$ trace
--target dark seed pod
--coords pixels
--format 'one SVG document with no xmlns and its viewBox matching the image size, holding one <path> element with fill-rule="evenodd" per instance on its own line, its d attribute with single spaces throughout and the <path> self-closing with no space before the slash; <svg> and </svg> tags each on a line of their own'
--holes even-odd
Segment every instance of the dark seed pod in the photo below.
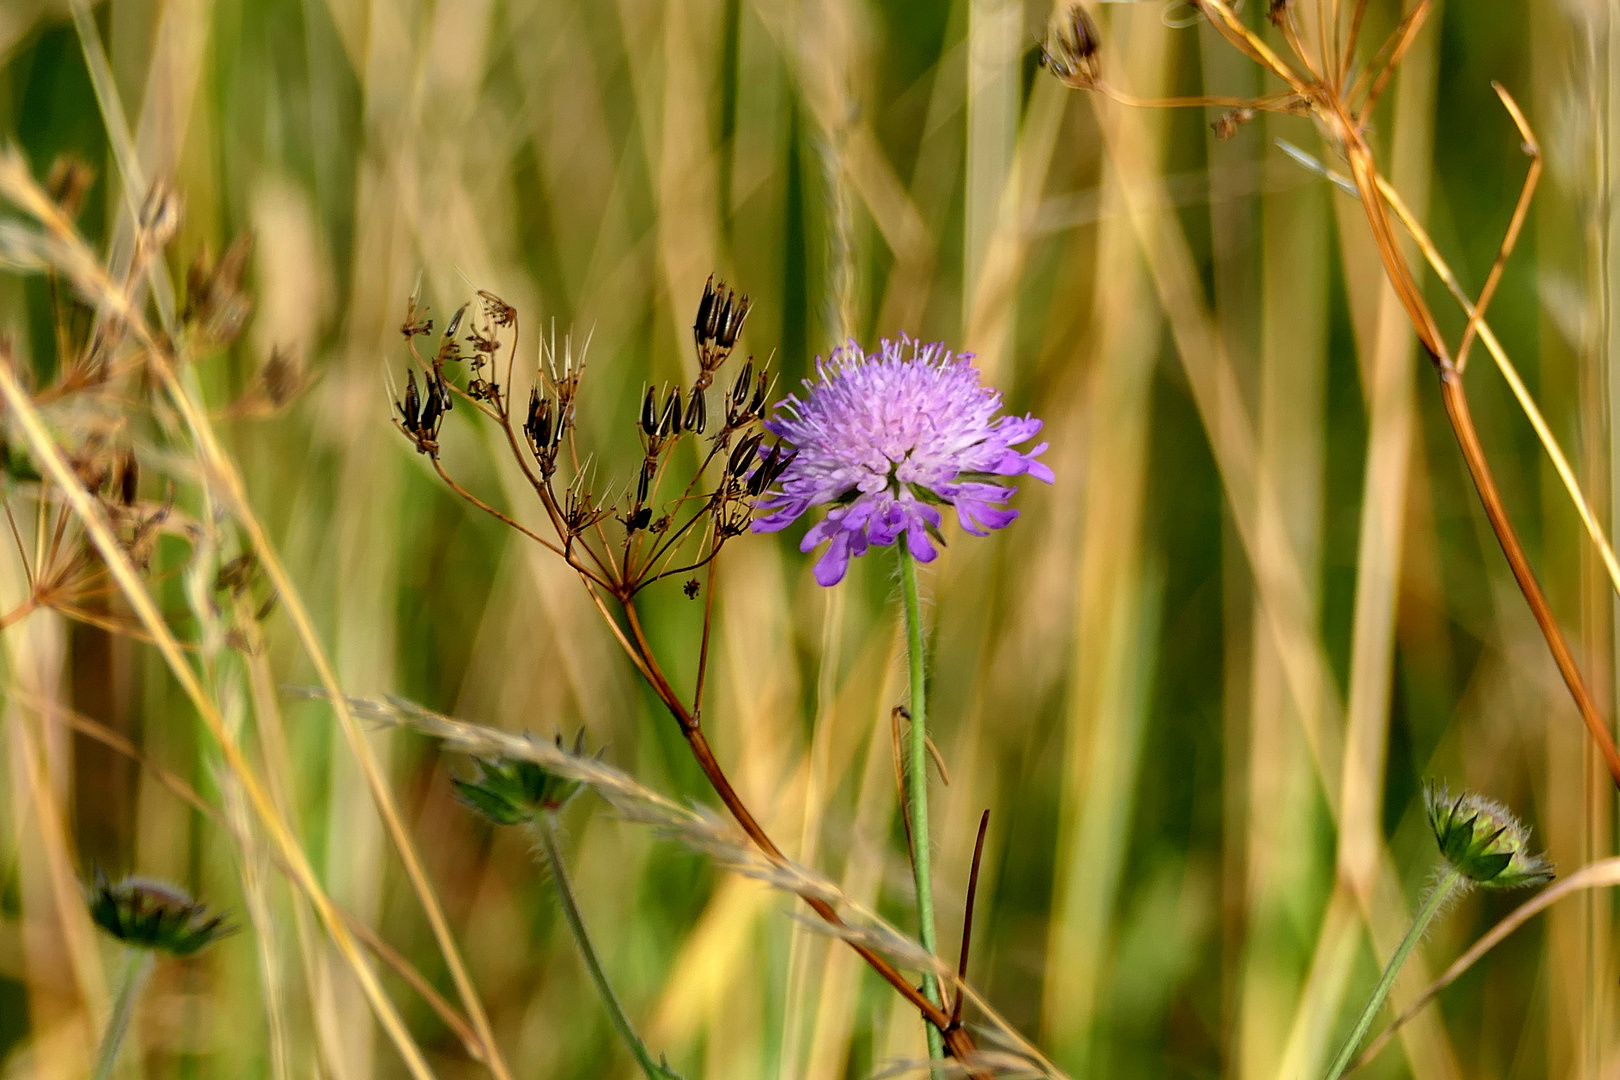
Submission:
<svg viewBox="0 0 1620 1080">
<path fill-rule="evenodd" d="M 415 434 L 419 431 L 420 400 L 414 370 L 408 370 L 407 386 L 403 400 L 395 405 L 401 416 L 402 426 L 408 433 Z"/>
<path fill-rule="evenodd" d="M 755 393 L 749 407 L 749 413 L 755 416 L 762 415 L 769 388 L 769 378 L 767 372 L 762 371 L 759 376 Z"/>
<path fill-rule="evenodd" d="M 656 394 L 655 389 L 649 386 L 644 397 L 640 421 L 643 432 L 650 438 L 658 434 L 658 418 Z"/>
<path fill-rule="evenodd" d="M 757 432 L 742 439 L 733 450 L 728 461 L 727 471 L 734 476 L 741 476 L 749 465 L 756 458 L 758 449 L 764 438 L 763 434 Z"/>
<path fill-rule="evenodd" d="M 748 399 L 753 376 L 753 364 L 751 356 L 745 363 L 733 384 L 730 399 L 730 403 L 734 412 L 742 410 Z"/>
<path fill-rule="evenodd" d="M 633 532 L 645 529 L 651 524 L 651 508 L 643 507 L 633 513 L 626 524 L 627 531 Z"/>
<path fill-rule="evenodd" d="M 138 462 L 133 452 L 127 450 L 121 455 L 119 474 L 121 503 L 126 506 L 134 506 L 138 491 L 139 471 Z"/>
<path fill-rule="evenodd" d="M 713 336 L 712 321 L 716 312 L 717 298 L 714 277 L 711 273 L 706 283 L 698 308 L 694 325 L 694 334 L 700 348 L 704 339 Z"/>
<path fill-rule="evenodd" d="M 657 460 L 650 457 L 644 460 L 638 479 L 637 496 L 636 502 L 638 506 L 645 504 L 650 493 L 651 484 L 657 468 Z"/>
<path fill-rule="evenodd" d="M 685 427 L 690 431 L 700 434 L 704 432 L 706 425 L 706 399 L 701 387 L 694 386 L 690 393 L 684 421 Z"/>
<path fill-rule="evenodd" d="M 680 434 L 683 418 L 682 405 L 678 389 L 672 389 L 667 399 L 657 427 L 657 438 L 663 438 Z"/>
<path fill-rule="evenodd" d="M 452 316 L 444 331 L 444 338 L 449 339 L 454 339 L 458 333 L 463 317 L 469 306 L 470 302 L 462 304 Z"/>
</svg>

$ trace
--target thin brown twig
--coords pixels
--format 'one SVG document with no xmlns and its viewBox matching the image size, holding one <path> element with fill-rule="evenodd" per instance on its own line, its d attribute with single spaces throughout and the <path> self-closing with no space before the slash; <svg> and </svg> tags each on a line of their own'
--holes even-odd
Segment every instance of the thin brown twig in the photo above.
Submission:
<svg viewBox="0 0 1620 1080">
<path fill-rule="evenodd" d="M 968 965 L 972 928 L 981 861 L 990 812 L 987 808 L 982 813 L 974 849 L 965 903 L 962 936 L 957 972 L 958 986 L 965 985 Z M 951 1022 L 953 1026 L 961 1023 L 965 994 L 959 988 L 952 1011 Z"/>
<path fill-rule="evenodd" d="M 1522 138 L 1522 147 L 1531 160 L 1515 209 L 1489 274 L 1470 315 L 1456 353 L 1455 365 L 1459 376 L 1465 371 L 1470 350 L 1504 271 L 1506 263 L 1515 246 L 1529 209 L 1543 166 L 1540 147 L 1527 120 L 1517 103 L 1501 83 L 1493 81 L 1492 86 L 1513 119 Z"/>
</svg>

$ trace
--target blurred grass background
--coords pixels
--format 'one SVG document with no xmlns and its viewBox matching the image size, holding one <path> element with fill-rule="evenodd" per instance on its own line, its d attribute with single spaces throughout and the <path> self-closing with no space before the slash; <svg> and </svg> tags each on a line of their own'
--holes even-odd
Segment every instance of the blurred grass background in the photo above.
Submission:
<svg viewBox="0 0 1620 1080">
<path fill-rule="evenodd" d="M 1072 1075 L 1309 1080 L 1336 1047 L 1433 866 L 1418 793 L 1429 775 L 1497 797 L 1528 818 L 1564 872 L 1612 852 L 1614 799 L 1469 487 L 1428 371 L 1378 265 L 1358 206 L 1288 161 L 1274 139 L 1321 151 L 1306 120 L 1263 117 L 1218 143 L 1210 111 L 1134 112 L 1065 89 L 1035 66 L 1047 6 L 1010 0 L 502 0 L 109 0 L 94 12 L 146 174 L 171 178 L 187 206 L 171 267 L 251 231 L 255 319 L 237 346 L 197 369 L 208 401 L 351 693 L 392 693 L 509 730 L 576 730 L 657 789 L 709 803 L 702 776 L 563 566 L 455 499 L 390 425 L 384 373 L 403 371 L 399 322 L 417 285 L 441 320 L 479 287 L 518 306 L 528 351 L 541 332 L 590 340 L 580 428 L 608 465 L 628 466 L 641 386 L 694 374 L 686 330 L 706 275 L 717 270 L 755 302 L 742 345 L 792 384 L 840 339 L 909 333 L 972 350 L 1014 409 L 1045 417 L 1057 486 L 1024 485 L 1019 524 L 989 541 L 960 536 L 925 575 L 936 625 L 932 725 L 952 778 L 934 797 L 941 940 L 955 942 L 978 812 L 992 814 L 970 977 Z M 1608 523 L 1618 480 L 1610 359 L 1611 4 L 1438 4 L 1378 117 L 1382 161 L 1471 291 L 1482 284 L 1527 164 L 1490 80 L 1524 102 L 1549 154 L 1549 175 L 1491 316 Z M 569 811 L 566 853 L 606 964 L 651 1045 L 694 1078 L 843 1078 L 922 1052 L 920 1024 L 846 952 L 787 919 L 784 900 L 605 814 L 586 797 Z M 791 536 L 737 542 L 723 572 L 707 727 L 743 794 L 789 851 L 910 925 L 886 717 L 905 691 L 889 560 L 868 556 L 836 592 L 816 588 Z M 92 863 L 178 881 L 246 918 L 236 844 L 139 767 L 7 692 L 0 800 L 0 1057 L 5 1077 L 82 1077 L 116 963 L 75 905 Z M 372 734 L 517 1077 L 632 1076 L 542 877 L 520 839 L 491 833 L 448 797 L 460 760 L 418 737 Z M 1367 1072 L 1432 1080 L 1614 1075 L 1613 902 L 1600 894 L 1563 901 L 1455 985 Z M 270 1027 L 285 1024 L 295 1075 L 351 1080 L 404 1075 L 349 977 L 304 936 L 281 884 L 273 891 L 286 1001 L 267 1008 L 254 932 L 160 973 L 142 1008 L 127 1076 L 270 1076 Z M 5 683 L 99 719 L 217 802 L 216 753 L 153 649 L 43 611 L 4 633 Z M 444 965 L 328 708 L 282 700 L 290 796 L 328 890 L 450 994 Z M 1510 510 L 1608 713 L 1615 701 L 1614 597 L 1532 432 L 1492 367 L 1476 360 L 1469 390 Z M 0 4 L 0 126 L 42 173 L 59 152 L 82 154 L 100 174 L 81 227 L 108 241 L 124 198 L 74 24 L 51 0 Z M 1102 8 L 1109 78 L 1139 93 L 1254 93 L 1260 76 L 1206 27 L 1167 28 L 1176 12 L 1148 0 Z M 477 491 L 533 521 L 501 448 L 458 412 L 446 425 L 446 463 Z M 1473 896 L 1442 922 L 1396 991 L 1401 1002 L 1524 897 Z M 0 324 L 40 373 L 56 364 L 44 281 L 0 277 Z M 298 359 L 314 385 L 284 413 L 245 419 L 224 413 L 277 348 Z M 441 1077 L 486 1075 L 418 997 L 391 975 L 385 982 Z M 655 642 L 689 683 L 699 611 L 673 586 L 646 601 Z M 283 684 L 315 682 L 283 620 L 270 618 L 266 671 Z M 20 567 L 2 545 L 4 608 L 20 600 Z M 1429 282 L 1453 340 L 1464 321 Z M 1371 41 L 1400 15 L 1374 2 Z"/>
</svg>

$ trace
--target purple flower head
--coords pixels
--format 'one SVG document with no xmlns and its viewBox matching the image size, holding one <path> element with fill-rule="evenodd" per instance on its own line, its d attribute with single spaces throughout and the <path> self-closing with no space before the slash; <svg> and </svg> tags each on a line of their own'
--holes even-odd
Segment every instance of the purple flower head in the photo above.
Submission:
<svg viewBox="0 0 1620 1080">
<path fill-rule="evenodd" d="M 1051 484 L 1054 473 L 1036 458 L 1047 448 L 1044 442 L 1025 453 L 1011 448 L 1036 436 L 1043 424 L 1033 417 L 999 416 L 1001 393 L 982 384 L 969 354 L 955 355 L 939 344 L 925 345 L 902 336 L 899 341 L 883 340 L 880 353 L 868 355 L 852 340 L 818 365 L 818 381 L 805 380 L 806 396 L 789 395 L 764 426 L 797 451 L 777 484 L 757 505 L 766 514 L 752 523 L 753 532 L 774 532 L 786 527 L 815 505 L 834 504 L 824 520 L 810 528 L 800 546 L 805 553 L 830 540 L 813 573 L 823 587 L 841 582 L 851 557 L 864 554 L 868 547 L 890 545 L 903 534 L 911 554 L 922 563 L 935 559 L 942 504 L 953 506 L 964 530 L 981 537 L 1014 521 L 1019 512 L 1005 505 L 1016 489 L 990 480 L 1028 474 Z"/>
</svg>

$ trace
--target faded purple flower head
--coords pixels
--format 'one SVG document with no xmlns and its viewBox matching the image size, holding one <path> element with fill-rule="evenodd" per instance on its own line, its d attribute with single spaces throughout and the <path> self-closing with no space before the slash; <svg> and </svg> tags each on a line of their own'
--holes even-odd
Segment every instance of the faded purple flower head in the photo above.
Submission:
<svg viewBox="0 0 1620 1080">
<path fill-rule="evenodd" d="M 1050 483 L 1054 473 L 1036 458 L 1047 448 L 1043 442 L 1027 452 L 1011 449 L 1041 431 L 1040 419 L 999 415 L 1001 393 L 982 384 L 969 354 L 954 355 L 941 344 L 925 345 L 902 336 L 899 341 L 883 340 L 880 353 L 868 355 L 852 340 L 818 366 L 818 381 L 805 380 L 806 396 L 789 395 L 765 426 L 797 452 L 773 489 L 757 506 L 767 513 L 752 523 L 754 532 L 781 531 L 815 505 L 835 504 L 824 520 L 810 528 L 800 545 L 803 552 L 832 541 L 813 571 L 822 586 L 838 584 L 851 558 L 904 537 L 911 553 L 922 563 L 935 559 L 942 505 L 952 505 L 964 530 L 981 537 L 1014 521 L 1019 512 L 1005 505 L 1016 489 L 988 480 L 1027 474 Z"/>
</svg>

